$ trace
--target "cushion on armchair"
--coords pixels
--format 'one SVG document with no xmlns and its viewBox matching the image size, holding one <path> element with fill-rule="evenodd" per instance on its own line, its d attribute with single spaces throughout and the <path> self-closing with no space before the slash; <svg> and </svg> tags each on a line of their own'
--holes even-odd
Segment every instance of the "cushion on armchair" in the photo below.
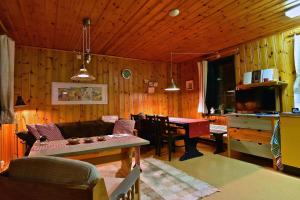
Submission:
<svg viewBox="0 0 300 200">
<path fill-rule="evenodd" d="M 42 156 L 40 157 L 26 157 L 18 159 L 11 161 L 9 167 L 8 172 L 8 176 L 16 179 L 32 181 L 44 183 L 63 184 L 74 185 L 95 186 L 96 182 L 100 177 L 99 173 L 94 165 L 82 161 L 74 160 L 63 158 L 47 156 Z"/>
</svg>

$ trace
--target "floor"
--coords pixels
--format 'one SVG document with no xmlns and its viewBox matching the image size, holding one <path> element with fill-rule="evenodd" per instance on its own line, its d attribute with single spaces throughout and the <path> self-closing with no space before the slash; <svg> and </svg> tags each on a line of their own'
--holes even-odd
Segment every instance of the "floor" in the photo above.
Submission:
<svg viewBox="0 0 300 200">
<path fill-rule="evenodd" d="M 204 156 L 181 162 L 178 159 L 183 152 L 184 148 L 176 148 L 177 152 L 174 154 L 171 162 L 167 162 L 167 149 L 163 149 L 163 155 L 157 158 L 165 161 L 171 165 L 185 172 L 190 175 L 198 178 L 206 182 L 219 188 L 222 191 L 204 199 L 211 200 L 265 200 L 269 199 L 276 200 L 300 200 L 300 179 L 298 178 L 283 174 L 272 169 L 272 161 L 267 159 L 263 159 L 252 156 L 248 156 L 244 154 L 235 153 L 233 158 L 228 158 L 226 153 L 219 155 L 212 154 L 214 147 L 206 144 L 198 144 L 198 148 L 204 153 Z M 142 151 L 142 157 L 146 157 L 153 156 L 155 150 L 148 148 L 144 148 Z"/>
</svg>

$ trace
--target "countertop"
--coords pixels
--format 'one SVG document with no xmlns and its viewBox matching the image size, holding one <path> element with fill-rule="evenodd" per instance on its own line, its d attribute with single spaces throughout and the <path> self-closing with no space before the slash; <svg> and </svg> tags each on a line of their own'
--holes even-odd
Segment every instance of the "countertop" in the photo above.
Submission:
<svg viewBox="0 0 300 200">
<path fill-rule="evenodd" d="M 238 113 L 229 113 L 231 114 L 226 114 L 226 116 L 239 116 L 254 117 L 268 117 L 279 118 L 279 114 L 254 114 Z"/>
<path fill-rule="evenodd" d="M 280 116 L 294 117 L 300 117 L 300 113 L 296 114 L 291 112 L 283 112 L 279 114 L 281 115 Z"/>
</svg>

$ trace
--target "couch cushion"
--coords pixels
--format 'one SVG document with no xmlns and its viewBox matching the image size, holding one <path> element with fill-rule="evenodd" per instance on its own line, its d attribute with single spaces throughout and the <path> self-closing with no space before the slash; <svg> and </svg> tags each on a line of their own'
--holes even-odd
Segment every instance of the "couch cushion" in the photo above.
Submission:
<svg viewBox="0 0 300 200">
<path fill-rule="evenodd" d="M 74 137 L 84 137 L 81 130 L 80 126 L 80 122 L 71 122 L 69 123 L 57 123 L 56 125 L 59 129 L 61 132 L 61 133 L 65 139 L 71 138 Z"/>
<path fill-rule="evenodd" d="M 28 125 L 30 124 L 26 125 L 27 130 L 28 128 L 28 133 L 33 135 L 36 139 L 40 139 L 40 135 L 36 127 L 36 125 Z"/>
<path fill-rule="evenodd" d="M 133 120 L 127 120 L 121 119 L 123 120 L 119 120 L 115 122 L 115 125 L 113 130 L 113 134 L 133 134 L 134 127 L 135 125 L 135 121 Z"/>
<path fill-rule="evenodd" d="M 53 140 L 60 140 L 64 139 L 60 131 L 55 124 L 47 124 L 39 125 L 40 124 L 36 125 L 36 127 L 41 136 L 45 136 L 48 140 L 52 141 Z"/>
<path fill-rule="evenodd" d="M 102 121 L 107 122 L 114 123 L 119 119 L 118 115 L 103 115 L 101 118 Z"/>
<path fill-rule="evenodd" d="M 95 166 L 86 162 L 81 161 L 62 158 L 47 156 L 41 157 L 26 157 L 14 160 L 10 162 L 8 173 L 10 177 L 23 180 L 29 180 L 44 183 L 64 184 L 77 185 L 82 185 L 93 186 L 96 182 L 96 181 L 100 176 Z"/>
</svg>

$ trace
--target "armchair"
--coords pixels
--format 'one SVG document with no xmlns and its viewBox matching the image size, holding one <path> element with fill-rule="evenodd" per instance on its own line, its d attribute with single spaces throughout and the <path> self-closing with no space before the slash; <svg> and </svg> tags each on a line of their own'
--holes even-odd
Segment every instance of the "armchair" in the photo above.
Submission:
<svg viewBox="0 0 300 200">
<path fill-rule="evenodd" d="M 15 200 L 19 199 L 26 200 L 53 200 L 51 199 L 61 200 L 116 200 L 124 198 L 129 199 L 139 199 L 139 180 L 140 170 L 138 166 L 134 167 L 130 174 L 124 179 L 118 178 L 109 178 L 107 179 L 100 176 L 96 167 L 88 163 L 80 161 L 62 158 L 52 157 L 27 157 L 14 160 L 10 163 L 9 169 L 0 175 L 0 194 L 2 200 Z"/>
</svg>

